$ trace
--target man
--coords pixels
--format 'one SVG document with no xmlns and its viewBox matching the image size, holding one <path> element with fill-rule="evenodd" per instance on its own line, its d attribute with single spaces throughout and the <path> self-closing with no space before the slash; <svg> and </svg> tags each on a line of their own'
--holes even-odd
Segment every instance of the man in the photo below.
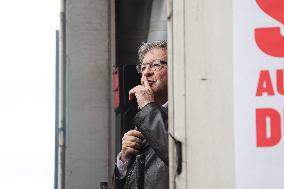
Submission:
<svg viewBox="0 0 284 189">
<path fill-rule="evenodd" d="M 134 122 L 135 130 L 131 130 L 124 134 L 122 141 L 122 148 L 117 158 L 117 163 L 115 171 L 116 181 L 117 188 L 136 188 L 136 175 L 137 163 L 135 160 L 136 154 L 142 154 L 145 158 L 145 166 L 143 176 L 144 189 L 168 189 L 168 144 L 167 121 L 167 103 L 168 99 L 167 90 L 167 41 L 155 41 L 150 43 L 143 43 L 138 52 L 140 64 L 137 67 L 137 71 L 142 74 L 141 80 L 141 84 L 135 87 L 129 91 L 129 100 L 132 100 L 136 98 L 140 111 L 135 115 Z"/>
</svg>

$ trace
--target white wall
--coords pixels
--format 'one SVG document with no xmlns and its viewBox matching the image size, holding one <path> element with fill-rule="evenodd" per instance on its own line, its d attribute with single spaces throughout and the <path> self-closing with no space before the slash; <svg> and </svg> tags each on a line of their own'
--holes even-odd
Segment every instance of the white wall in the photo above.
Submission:
<svg viewBox="0 0 284 189">
<path fill-rule="evenodd" d="M 201 0 L 173 0 L 172 7 L 173 14 L 169 23 L 170 58 L 172 61 L 170 65 L 170 71 L 169 75 L 170 79 L 169 86 L 170 100 L 169 104 L 170 130 L 178 140 L 182 141 L 183 147 L 183 153 L 182 174 L 175 177 L 175 179 L 171 179 L 171 188 L 178 188 L 182 189 L 186 188 L 193 189 L 234 189 L 234 135 L 233 130 L 234 126 L 233 117 L 233 34 L 233 21 L 232 0 L 209 1 Z M 171 172 L 172 178 L 174 178 L 174 150 L 170 151 L 171 163 Z M 168 12 L 171 12 L 170 6 Z"/>
<path fill-rule="evenodd" d="M 111 123 L 110 98 L 111 98 L 110 75 L 111 54 L 110 49 L 110 21 L 109 16 L 110 12 L 109 5 L 110 1 L 102 0 L 66 0 L 66 11 L 67 55 L 67 89 L 66 93 L 67 97 L 66 110 L 67 123 L 66 130 L 66 189 L 88 189 L 99 188 L 100 182 L 107 182 L 109 177 L 109 171 L 111 168 L 109 165 L 110 158 L 109 143 L 109 131 Z"/>
</svg>

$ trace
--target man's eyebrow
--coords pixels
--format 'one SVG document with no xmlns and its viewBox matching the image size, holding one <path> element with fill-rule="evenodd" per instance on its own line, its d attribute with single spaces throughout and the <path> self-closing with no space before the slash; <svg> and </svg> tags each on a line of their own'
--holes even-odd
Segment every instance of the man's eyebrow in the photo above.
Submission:
<svg viewBox="0 0 284 189">
<path fill-rule="evenodd" d="M 140 64 L 150 64 L 158 60 L 158 61 L 163 62 L 167 62 L 167 60 L 156 59 L 154 60 L 149 62 L 143 63 L 143 62 Z"/>
</svg>

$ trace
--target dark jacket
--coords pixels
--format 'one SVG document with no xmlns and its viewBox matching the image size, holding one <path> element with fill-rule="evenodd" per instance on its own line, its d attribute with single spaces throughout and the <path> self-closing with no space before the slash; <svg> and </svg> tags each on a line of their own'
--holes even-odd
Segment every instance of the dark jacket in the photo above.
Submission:
<svg viewBox="0 0 284 189">
<path fill-rule="evenodd" d="M 168 165 L 168 140 L 167 123 L 168 119 L 167 114 L 167 109 L 161 107 L 155 103 L 150 103 L 141 109 L 136 115 L 134 119 L 134 125 L 143 135 L 146 140 L 139 154 L 145 154 L 144 184 L 144 189 L 167 189 L 169 180 Z M 120 181 L 117 177 L 116 180 L 116 188 L 119 189 L 123 188 L 128 189 L 135 189 L 136 181 L 136 171 L 137 165 L 134 157 L 130 162 L 128 167 L 126 177 Z"/>
</svg>

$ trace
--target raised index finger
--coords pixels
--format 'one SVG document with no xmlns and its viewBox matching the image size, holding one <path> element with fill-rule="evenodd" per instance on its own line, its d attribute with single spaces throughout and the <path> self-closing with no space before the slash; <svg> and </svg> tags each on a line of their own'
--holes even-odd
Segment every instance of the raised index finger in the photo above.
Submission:
<svg viewBox="0 0 284 189">
<path fill-rule="evenodd" d="M 143 77 L 142 79 L 143 83 L 146 88 L 151 88 L 149 82 L 148 84 L 148 80 L 145 78 L 147 77 Z"/>
<path fill-rule="evenodd" d="M 130 100 L 134 99 L 135 95 L 135 94 L 141 87 L 141 85 L 139 85 L 133 88 L 129 91 L 129 100 Z"/>
</svg>

